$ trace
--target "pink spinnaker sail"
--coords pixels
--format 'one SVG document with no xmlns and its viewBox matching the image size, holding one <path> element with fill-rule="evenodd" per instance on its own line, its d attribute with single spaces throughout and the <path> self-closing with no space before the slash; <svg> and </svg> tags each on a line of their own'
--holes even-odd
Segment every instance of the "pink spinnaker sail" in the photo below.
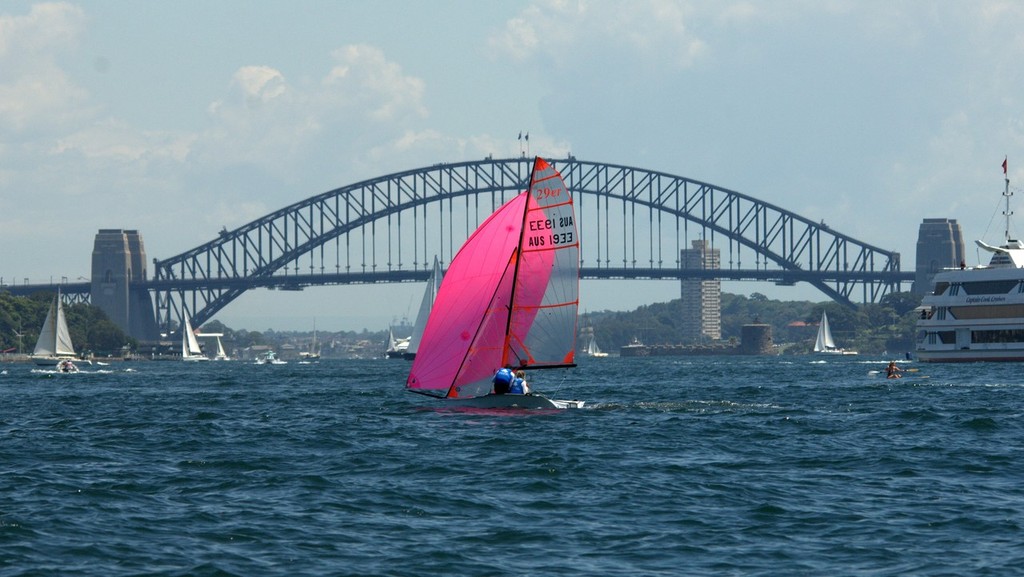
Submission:
<svg viewBox="0 0 1024 577">
<path fill-rule="evenodd" d="M 501 367 L 537 368 L 573 366 L 578 305 L 579 245 L 572 200 L 560 175 L 549 163 L 538 157 L 534 163 L 529 189 L 503 205 L 477 228 L 456 254 L 442 282 L 406 385 L 410 389 L 432 395 L 464 398 L 486 395 L 491 391 L 493 374 Z"/>
</svg>

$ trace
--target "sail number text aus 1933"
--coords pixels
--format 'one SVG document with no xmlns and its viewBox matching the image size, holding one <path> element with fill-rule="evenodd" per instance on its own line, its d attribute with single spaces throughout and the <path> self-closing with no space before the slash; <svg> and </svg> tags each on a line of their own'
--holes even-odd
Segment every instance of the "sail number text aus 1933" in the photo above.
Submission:
<svg viewBox="0 0 1024 577">
<path fill-rule="evenodd" d="M 528 230 L 529 232 L 527 246 L 534 247 L 555 246 L 569 244 L 575 242 L 573 227 L 575 222 L 571 215 L 548 219 L 537 219 L 528 221 Z M 546 231 L 553 229 L 556 231 L 548 235 L 534 233 Z M 569 230 L 562 232 L 557 232 L 568 227 Z"/>
</svg>

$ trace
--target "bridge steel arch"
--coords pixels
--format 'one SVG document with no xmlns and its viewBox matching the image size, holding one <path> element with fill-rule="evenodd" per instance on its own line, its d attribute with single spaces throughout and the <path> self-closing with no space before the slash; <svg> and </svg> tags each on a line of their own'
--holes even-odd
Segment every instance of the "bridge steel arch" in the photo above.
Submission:
<svg viewBox="0 0 1024 577">
<path fill-rule="evenodd" d="M 162 332 L 170 332 L 187 314 L 197 327 L 247 290 L 260 287 L 298 290 L 313 285 L 417 281 L 426 279 L 435 254 L 445 265 L 480 221 L 527 186 L 532 158 L 489 159 L 437 164 L 362 181 L 302 200 L 230 231 L 222 230 L 216 239 L 176 256 L 154 262 L 154 279 L 147 284 L 155 294 L 156 317 Z M 851 305 L 856 293 L 862 302 L 875 302 L 886 294 L 898 291 L 908 276 L 900 272 L 900 254 L 877 248 L 751 196 L 684 177 L 620 165 L 582 161 L 571 156 L 561 160 L 550 159 L 575 195 L 581 240 L 581 277 L 586 278 L 717 278 L 767 280 L 787 284 L 807 281 L 834 300 Z M 698 239 L 721 252 L 721 270 L 680 270 L 680 251 Z"/>
</svg>

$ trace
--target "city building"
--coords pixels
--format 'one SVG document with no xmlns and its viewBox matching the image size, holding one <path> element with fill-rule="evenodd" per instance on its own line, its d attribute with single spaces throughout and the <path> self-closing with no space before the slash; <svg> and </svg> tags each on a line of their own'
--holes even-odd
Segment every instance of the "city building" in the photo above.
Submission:
<svg viewBox="0 0 1024 577">
<path fill-rule="evenodd" d="M 721 283 L 719 279 L 683 279 L 681 283 L 682 317 L 681 322 L 683 343 L 704 343 L 710 341 L 717 341 L 721 339 Z M 705 240 L 696 240 L 691 243 L 692 248 L 680 250 L 680 265 L 682 269 L 708 270 L 720 268 L 720 249 L 711 248 Z"/>
</svg>

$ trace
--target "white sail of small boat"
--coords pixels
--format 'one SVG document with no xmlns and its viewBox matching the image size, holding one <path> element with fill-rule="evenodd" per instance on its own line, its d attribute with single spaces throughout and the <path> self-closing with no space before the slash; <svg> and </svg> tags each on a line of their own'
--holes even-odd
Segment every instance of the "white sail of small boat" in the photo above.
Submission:
<svg viewBox="0 0 1024 577">
<path fill-rule="evenodd" d="M 823 310 L 814 347 L 814 352 L 827 352 L 832 349 L 836 348 L 834 340 L 831 333 L 828 321 L 827 315 Z"/>
<path fill-rule="evenodd" d="M 432 271 L 427 283 L 414 326 L 412 334 L 409 339 L 408 345 L 403 353 L 403 357 L 407 359 L 414 359 L 417 351 L 438 291 L 440 287 L 443 277 L 438 259 L 435 255 Z"/>
<path fill-rule="evenodd" d="M 827 314 L 823 311 L 816 338 L 814 348 L 814 353 L 854 355 L 858 353 L 855 351 L 850 351 L 837 347 L 833 338 L 828 320 Z"/>
<path fill-rule="evenodd" d="M 51 304 L 38 338 L 32 357 L 33 362 L 39 366 L 56 366 L 62 361 L 76 358 L 61 299 L 60 290 Z"/>
<path fill-rule="evenodd" d="M 219 335 L 216 337 L 217 347 L 217 351 L 214 360 L 223 361 L 230 360 L 223 347 L 222 342 Z"/>
<path fill-rule="evenodd" d="M 606 353 L 601 351 L 597 343 L 595 336 L 591 333 L 589 336 L 586 352 L 587 356 L 594 357 L 606 357 L 609 355 Z"/>
<path fill-rule="evenodd" d="M 184 324 L 182 330 L 182 360 L 187 361 L 208 361 L 210 358 L 203 355 L 192 327 L 187 316 L 184 319 Z"/>
<path fill-rule="evenodd" d="M 440 398 L 449 406 L 478 408 L 559 409 L 583 407 L 584 401 L 550 399 L 538 393 L 515 393 L 508 380 L 498 380 L 512 370 L 565 368 L 575 366 L 579 279 L 579 245 L 571 194 L 556 169 L 538 156 L 534 162 L 528 189 L 500 207 L 473 232 L 452 260 L 440 288 L 406 382 L 409 391 Z"/>
<path fill-rule="evenodd" d="M 400 359 L 404 357 L 409 345 L 409 338 L 395 338 L 393 330 L 390 326 L 389 328 L 388 345 L 385 352 L 387 358 L 396 358 Z"/>
</svg>

